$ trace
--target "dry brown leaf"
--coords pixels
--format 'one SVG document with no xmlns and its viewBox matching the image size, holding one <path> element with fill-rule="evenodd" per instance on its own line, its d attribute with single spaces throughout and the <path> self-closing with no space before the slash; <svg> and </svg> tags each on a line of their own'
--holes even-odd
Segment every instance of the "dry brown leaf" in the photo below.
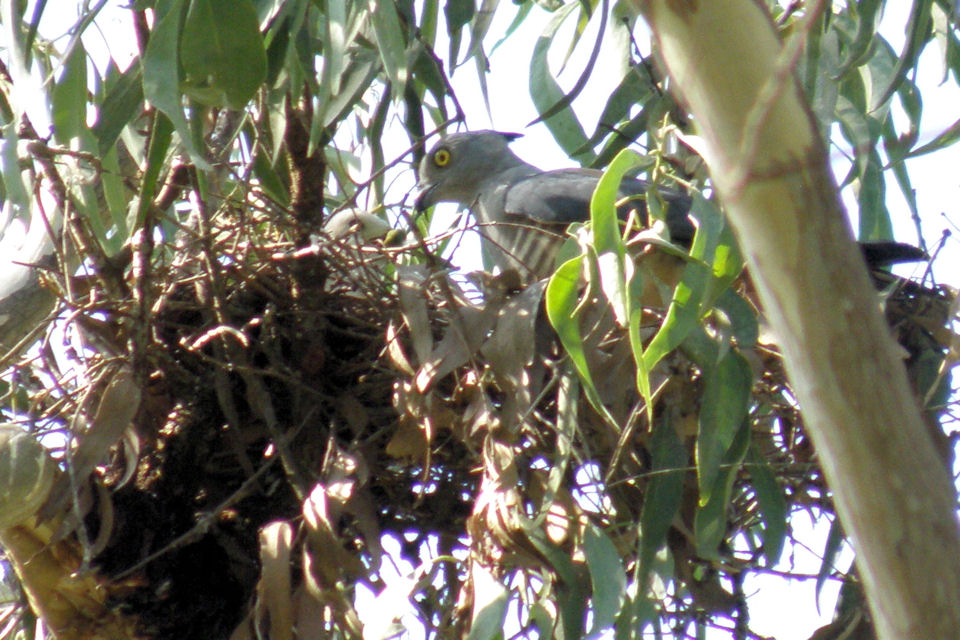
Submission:
<svg viewBox="0 0 960 640">
<path fill-rule="evenodd" d="M 485 338 L 494 326 L 497 311 L 493 306 L 485 304 L 460 307 L 451 317 L 446 332 L 441 340 L 430 354 L 427 360 L 423 361 L 415 379 L 417 388 L 422 393 L 427 391 L 438 380 L 469 362 L 473 357 Z"/>
<path fill-rule="evenodd" d="M 398 265 L 397 269 L 398 277 L 398 300 L 403 318 L 410 334 L 411 342 L 417 363 L 421 364 L 427 361 L 433 349 L 433 334 L 428 312 L 428 306 L 424 293 L 428 279 L 429 273 L 424 265 Z"/>
<path fill-rule="evenodd" d="M 400 371 L 412 377 L 416 373 L 403 350 L 399 337 L 399 330 L 394 321 L 390 320 L 387 325 L 386 334 L 386 339 L 387 355 L 391 363 Z"/>
<path fill-rule="evenodd" d="M 75 450 L 68 459 L 73 469 L 72 477 L 80 482 L 84 482 L 110 450 L 121 438 L 130 425 L 140 406 L 141 392 L 131 368 L 125 364 L 117 368 L 112 368 L 105 371 L 103 378 L 109 378 L 104 387 L 95 413 L 86 431 L 80 435 Z M 42 519 L 51 518 L 63 509 L 70 500 L 74 499 L 70 475 L 64 474 L 57 482 L 41 514 Z"/>
<path fill-rule="evenodd" d="M 293 636 L 293 603 L 291 598 L 290 559 L 293 536 L 293 527 L 287 521 L 276 521 L 268 524 L 262 528 L 259 535 L 260 547 L 261 574 L 257 587 L 256 621 L 258 629 L 269 628 L 269 639 L 274 640 L 290 640 Z"/>
</svg>

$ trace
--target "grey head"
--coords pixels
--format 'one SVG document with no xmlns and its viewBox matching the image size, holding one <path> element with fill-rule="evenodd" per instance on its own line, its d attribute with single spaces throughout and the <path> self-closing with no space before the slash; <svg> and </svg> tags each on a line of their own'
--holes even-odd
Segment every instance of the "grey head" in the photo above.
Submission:
<svg viewBox="0 0 960 640">
<path fill-rule="evenodd" d="M 519 135 L 490 131 L 476 131 L 449 135 L 433 146 L 420 163 L 417 208 L 424 209 L 438 202 L 454 202 L 470 208 L 476 220 L 487 251 L 500 269 L 517 268 L 523 276 L 545 277 L 552 272 L 557 252 L 565 237 L 566 225 L 589 219 L 589 202 L 602 172 L 591 169 L 567 169 L 543 171 L 523 161 L 510 150 L 508 144 Z M 692 238 L 694 228 L 687 217 L 691 201 L 686 195 L 670 190 L 661 190 L 660 194 L 668 204 L 667 225 L 673 240 L 684 244 Z M 641 197 L 622 207 L 622 217 L 632 208 L 639 213 L 641 222 L 646 222 L 646 207 L 642 200 L 650 186 L 642 180 L 627 179 L 621 184 L 620 197 L 637 196 Z"/>
<path fill-rule="evenodd" d="M 517 157 L 509 148 L 508 143 L 518 138 L 521 134 L 485 130 L 473 132 L 457 133 L 445 136 L 429 150 L 419 165 L 417 209 L 422 210 L 439 202 L 452 202 L 471 207 L 487 189 L 496 188 L 501 174 L 519 171 L 534 172 L 538 170 Z"/>
</svg>

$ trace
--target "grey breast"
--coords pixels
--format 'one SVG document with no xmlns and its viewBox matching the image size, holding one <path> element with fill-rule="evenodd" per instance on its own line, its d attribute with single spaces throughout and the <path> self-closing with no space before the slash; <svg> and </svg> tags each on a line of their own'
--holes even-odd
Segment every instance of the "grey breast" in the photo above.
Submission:
<svg viewBox="0 0 960 640">
<path fill-rule="evenodd" d="M 557 210 L 548 203 L 557 194 L 550 188 L 550 175 L 528 165 L 511 169 L 496 176 L 481 193 L 472 210 L 479 225 L 479 232 L 486 239 L 488 252 L 496 265 L 502 269 L 515 268 L 525 277 L 544 278 L 552 273 L 557 253 L 567 237 L 566 228 L 570 222 L 587 219 L 589 212 L 588 205 L 581 201 L 563 202 L 565 206 L 578 214 L 572 217 L 556 217 Z"/>
</svg>

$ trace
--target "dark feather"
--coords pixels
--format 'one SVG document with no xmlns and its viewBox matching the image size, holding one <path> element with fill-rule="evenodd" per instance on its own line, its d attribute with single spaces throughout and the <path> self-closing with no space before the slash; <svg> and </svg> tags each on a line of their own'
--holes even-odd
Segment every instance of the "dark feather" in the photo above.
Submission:
<svg viewBox="0 0 960 640">
<path fill-rule="evenodd" d="M 525 217 L 541 225 L 561 227 L 588 219 L 590 202 L 594 190 L 601 175 L 600 171 L 589 169 L 560 169 L 517 179 L 507 190 L 505 198 L 505 212 L 510 215 Z M 666 223 L 673 240 L 681 244 L 687 244 L 693 238 L 694 228 L 687 215 L 692 200 L 684 194 L 661 188 L 660 193 L 667 205 Z M 636 179 L 623 179 L 618 193 L 619 197 L 639 196 L 644 199 L 650 186 L 647 182 Z M 641 216 L 640 223 L 647 224 L 647 210 L 643 199 L 638 199 L 622 205 L 618 213 L 625 218 L 631 208 L 637 209 Z"/>
</svg>

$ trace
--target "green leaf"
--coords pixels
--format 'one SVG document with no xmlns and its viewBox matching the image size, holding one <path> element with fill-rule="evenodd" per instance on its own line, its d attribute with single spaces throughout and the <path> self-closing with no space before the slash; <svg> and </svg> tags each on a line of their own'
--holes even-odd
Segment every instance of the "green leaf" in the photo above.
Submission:
<svg viewBox="0 0 960 640">
<path fill-rule="evenodd" d="M 912 355 L 909 367 L 910 378 L 916 381 L 916 388 L 920 390 L 924 401 L 924 408 L 929 410 L 939 417 L 940 413 L 950 400 L 951 394 L 954 366 L 945 366 L 944 356 L 939 347 L 932 347 L 922 350 L 919 355 Z"/>
<path fill-rule="evenodd" d="M 649 105 L 658 100 L 649 100 L 645 106 L 632 118 L 624 124 L 611 126 L 610 129 L 617 131 L 617 134 L 610 137 L 594 160 L 591 166 L 598 167 L 606 166 L 612 159 L 618 153 L 633 141 L 637 139 L 647 131 L 650 111 Z M 602 120 L 598 125 L 598 130 L 605 127 Z M 591 149 L 594 145 L 588 142 Z"/>
<path fill-rule="evenodd" d="M 823 138 L 828 138 L 830 129 L 833 123 L 840 83 L 836 81 L 839 76 L 840 38 L 836 29 L 831 28 L 814 42 L 812 35 L 807 47 L 807 55 L 802 61 L 806 66 L 802 73 L 805 78 L 805 88 Z M 815 25 L 811 31 L 819 33 L 819 25 Z"/>
<path fill-rule="evenodd" d="M 768 567 L 772 567 L 779 562 L 787 532 L 788 507 L 783 489 L 777 481 L 775 473 L 768 463 L 760 454 L 754 443 L 748 454 L 750 476 L 756 497 L 763 527 L 763 550 Z"/>
<path fill-rule="evenodd" d="M 580 95 L 592 74 L 596 62 L 599 56 L 604 32 L 606 27 L 607 13 L 603 12 L 594 45 L 589 58 L 580 75 L 571 90 L 563 95 L 554 105 L 542 111 L 537 119 L 530 124 L 539 122 L 548 118 L 559 112 L 569 108 L 575 98 Z M 581 3 L 580 18 L 568 50 L 567 57 L 564 61 L 564 66 L 573 51 L 589 19 L 589 4 Z M 582 146 L 580 150 L 582 154 L 585 150 Z"/>
<path fill-rule="evenodd" d="M 642 65 L 634 65 L 626 73 L 618 86 L 609 96 L 599 119 L 595 133 L 588 141 L 587 146 L 591 148 L 615 129 L 622 134 L 620 130 L 620 125 L 628 116 L 631 109 L 638 105 L 643 105 L 654 95 L 655 85 L 652 80 L 647 69 Z M 639 136 L 616 135 L 611 140 L 618 140 L 625 144 L 629 140 L 634 139 Z"/>
<path fill-rule="evenodd" d="M 669 419 L 663 419 L 655 424 L 650 444 L 650 451 L 652 459 L 652 473 L 646 489 L 640 519 L 641 530 L 639 560 L 640 568 L 637 579 L 638 597 L 646 593 L 648 577 L 654 564 L 656 554 L 664 544 L 673 519 L 681 504 L 683 489 L 683 476 L 686 471 L 688 459 L 686 451 L 676 432 L 675 427 Z"/>
<path fill-rule="evenodd" d="M 529 83 L 530 95 L 538 112 L 541 116 L 563 99 L 563 93 L 550 71 L 548 59 L 549 50 L 557 31 L 565 20 L 579 3 L 569 3 L 556 12 L 536 42 L 530 62 Z M 586 147 L 587 137 L 573 110 L 568 106 L 561 111 L 551 116 L 544 121 L 557 142 L 566 153 L 582 164 L 592 164 L 593 155 L 592 151 L 581 151 Z"/>
<path fill-rule="evenodd" d="M 225 106 L 231 109 L 243 109 L 266 78 L 266 56 L 255 10 L 250 0 L 192 0 L 181 33 L 180 60 L 184 74 L 181 86 L 183 92 L 199 103 L 210 106 Z"/>
<path fill-rule="evenodd" d="M 584 532 L 583 548 L 591 579 L 593 624 L 589 635 L 593 636 L 612 625 L 621 609 L 625 597 L 626 580 L 619 553 L 611 541 L 602 531 L 591 525 Z"/>
<path fill-rule="evenodd" d="M 866 112 L 866 90 L 861 79 L 854 75 L 854 79 L 843 82 L 837 105 L 837 118 L 844 137 L 854 150 L 854 167 L 845 184 L 856 178 L 860 223 L 858 237 L 862 240 L 884 239 L 892 237 L 890 218 L 885 201 L 885 187 L 882 172 L 882 162 L 877 151 L 877 144 L 882 132 L 881 121 Z"/>
<path fill-rule="evenodd" d="M 475 588 L 475 596 L 478 600 L 474 606 L 479 610 L 473 620 L 467 640 L 491 640 L 502 637 L 503 623 L 507 609 L 509 591 L 505 587 L 490 576 L 488 580 L 483 580 L 483 589 Z"/>
<path fill-rule="evenodd" d="M 97 140 L 100 155 L 106 155 L 112 147 L 125 126 L 139 114 L 143 107 L 144 94 L 142 83 L 142 72 L 141 65 L 132 64 L 129 69 L 120 76 L 108 91 L 102 104 L 99 108 L 97 121 L 92 129 Z"/>
<path fill-rule="evenodd" d="M 592 195 L 590 209 L 593 244 L 598 259 L 601 289 L 612 306 L 616 317 L 621 326 L 626 326 L 630 317 L 632 304 L 630 292 L 627 286 L 627 281 L 633 269 L 632 261 L 628 266 L 626 246 L 621 234 L 615 205 L 620 184 L 626 171 L 640 164 L 641 158 L 633 151 L 623 150 L 603 173 Z"/>
<path fill-rule="evenodd" d="M 157 182 L 172 140 L 173 126 L 170 120 L 162 114 L 157 113 L 152 128 L 147 156 L 147 165 L 144 172 L 140 188 L 136 222 L 132 228 L 137 229 L 142 228 L 156 191 Z"/>
<path fill-rule="evenodd" d="M 660 612 L 654 599 L 639 594 L 624 607 L 615 627 L 615 640 L 636 640 L 649 637 L 646 633 L 649 624 L 658 618 Z M 660 636 L 654 636 L 659 640 Z"/>
<path fill-rule="evenodd" d="M 30 215 L 31 207 L 31 198 L 24 184 L 21 173 L 17 147 L 19 139 L 17 130 L 18 124 L 15 120 L 3 126 L 0 131 L 0 172 L 5 192 L 5 201 L 13 207 L 13 218 L 25 219 Z"/>
<path fill-rule="evenodd" d="M 857 196 L 859 208 L 859 224 L 858 239 L 863 241 L 888 239 L 893 237 L 892 225 L 890 215 L 886 205 L 886 185 L 883 175 L 882 161 L 878 152 L 874 149 L 860 166 L 859 187 L 857 191 Z"/>
<path fill-rule="evenodd" d="M 284 16 L 277 16 L 268 29 L 264 37 L 265 55 L 267 64 L 265 82 L 268 87 L 275 87 L 290 53 L 292 38 L 291 30 L 296 18 L 284 12 Z M 294 6 L 289 4 L 284 8 Z M 301 7 L 305 3 L 301 1 Z"/>
<path fill-rule="evenodd" d="M 713 253 L 711 265 L 713 280 L 709 289 L 709 297 L 707 303 L 711 304 L 717 297 L 722 295 L 741 274 L 744 267 L 744 260 L 731 227 L 726 223 L 720 210 L 711 201 L 705 201 L 706 207 L 712 211 L 711 219 L 720 226 L 715 247 Z"/>
<path fill-rule="evenodd" d="M 65 61 L 60 79 L 54 87 L 51 96 L 54 136 L 59 143 L 68 146 L 71 140 L 79 136 L 86 128 L 87 86 L 87 55 L 82 45 L 78 43 Z"/>
<path fill-rule="evenodd" d="M 729 349 L 716 366 L 703 372 L 705 378 L 701 409 L 699 415 L 699 428 L 696 451 L 700 499 L 700 504 L 704 505 L 710 499 L 723 458 L 731 446 L 747 414 L 752 383 L 752 372 L 746 360 L 736 351 Z"/>
<path fill-rule="evenodd" d="M 265 192 L 279 204 L 284 207 L 289 206 L 289 191 L 270 161 L 268 155 L 262 148 L 258 148 L 254 156 L 253 169 L 254 174 L 260 182 Z"/>
<path fill-rule="evenodd" d="M 369 9 L 377 44 L 377 49 L 390 82 L 393 95 L 398 96 L 402 95 L 407 82 L 408 74 L 406 59 L 406 47 L 403 33 L 395 5 L 391 0 L 369 0 Z"/>
<path fill-rule="evenodd" d="M 459 50 L 462 39 L 462 27 L 467 24 L 473 19 L 476 10 L 474 0 L 447 0 L 444 5 L 444 13 L 450 42 L 448 60 L 452 71 L 459 63 Z"/>
<path fill-rule="evenodd" d="M 625 172 L 643 163 L 643 158 L 634 152 L 626 149 L 620 152 L 600 178 L 591 200 L 591 225 L 601 287 L 605 297 L 610 302 L 619 325 L 628 327 L 631 348 L 637 371 L 636 385 L 644 400 L 649 419 L 653 419 L 653 397 L 642 342 L 641 324 L 643 320 L 643 309 L 634 305 L 634 301 L 640 297 L 638 291 L 642 291 L 642 273 L 635 270 L 622 235 L 616 209 L 616 202 L 620 184 Z"/>
<path fill-rule="evenodd" d="M 491 47 L 490 52 L 491 55 L 509 38 L 524 21 L 529 14 L 533 6 L 533 2 L 526 2 L 519 5 L 516 13 L 510 24 L 504 32 L 503 36 Z"/>
<path fill-rule="evenodd" d="M 494 18 L 499 0 L 481 0 L 481 5 L 472 21 L 472 27 L 470 30 L 470 40 L 465 59 L 472 57 L 485 58 L 483 47 L 483 42 L 489 30 L 491 24 Z"/>
<path fill-rule="evenodd" d="M 117 151 L 115 147 L 111 147 L 102 160 L 103 170 L 101 181 L 104 197 L 112 223 L 116 230 L 116 234 L 109 241 L 107 247 L 111 254 L 118 250 L 129 237 L 129 230 L 126 220 L 128 197 L 123 177 L 121 175 Z"/>
<path fill-rule="evenodd" d="M 24 50 L 26 53 L 26 59 L 28 66 L 29 64 L 40 20 L 47 4 L 47 0 L 38 0 L 35 5 L 29 24 L 24 44 Z"/>
<path fill-rule="evenodd" d="M 143 58 L 143 95 L 155 107 L 164 113 L 180 136 L 182 142 L 197 167 L 202 170 L 209 170 L 210 166 L 202 156 L 193 137 L 182 107 L 178 69 L 179 61 L 177 52 L 180 33 L 180 21 L 185 0 L 161 0 L 157 5 L 157 12 L 162 16 L 153 30 Z"/>
<path fill-rule="evenodd" d="M 822 588 L 825 584 L 827 579 L 832 575 L 835 569 L 835 561 L 837 556 L 843 545 L 844 539 L 839 519 L 835 519 L 832 523 L 824 546 L 823 559 L 817 576 L 815 590 L 815 601 L 819 612 L 819 598 Z"/>
<path fill-rule="evenodd" d="M 551 569 L 558 575 L 556 604 L 561 623 L 555 631 L 555 637 L 564 640 L 577 640 L 581 639 L 588 595 L 585 590 L 586 580 L 577 566 L 565 552 L 547 539 L 539 530 L 527 529 L 527 539 L 541 555 L 546 558 Z"/>
<path fill-rule="evenodd" d="M 916 157 L 939 150 L 952 145 L 960 139 L 960 119 L 958 119 L 929 142 L 911 151 L 906 157 L 911 158 Z"/>
<path fill-rule="evenodd" d="M 569 360 L 564 360 L 558 365 L 556 436 L 555 448 L 540 511 L 533 522 L 540 527 L 550 515 L 550 508 L 554 504 L 557 495 L 567 478 L 567 474 L 579 425 L 580 384 L 578 376 Z"/>
<path fill-rule="evenodd" d="M 885 105 L 904 79 L 908 71 L 916 66 L 918 58 L 927 40 L 931 24 L 931 11 L 933 0 L 915 0 L 906 30 L 907 37 L 904 48 L 888 81 L 882 90 L 875 92 L 872 103 L 871 111 L 875 111 Z"/>
<path fill-rule="evenodd" d="M 755 308 L 733 289 L 728 287 L 720 294 L 715 303 L 715 309 L 723 314 L 724 320 L 729 324 L 730 334 L 741 348 L 752 348 L 757 342 L 759 335 L 759 322 Z"/>
<path fill-rule="evenodd" d="M 349 43 L 347 39 L 350 29 L 348 21 L 348 8 L 345 0 L 327 0 L 325 15 L 326 19 L 325 24 L 326 36 L 323 42 L 324 63 L 322 70 L 323 79 L 322 84 L 332 96 L 340 92 L 342 76 L 345 66 L 345 57 Z"/>
<path fill-rule="evenodd" d="M 890 168 L 910 211 L 912 219 L 919 221 L 920 215 L 917 203 L 916 193 L 910 178 L 906 162 L 895 157 L 905 155 L 899 152 L 891 153 L 890 148 L 898 146 L 895 132 L 893 128 L 892 118 L 888 117 L 884 123 L 884 136 L 888 157 L 892 158 Z M 912 145 L 912 142 L 904 141 L 908 145 Z M 919 124 L 919 117 L 916 122 Z"/>
<path fill-rule="evenodd" d="M 590 404 L 610 425 L 615 426 L 616 422 L 602 402 L 591 374 L 584 350 L 584 346 L 576 311 L 579 301 L 579 291 L 580 277 L 584 256 L 580 255 L 563 263 L 549 280 L 545 294 L 545 304 L 549 321 L 554 328 L 567 354 L 570 358 L 583 384 L 584 391 Z"/>
<path fill-rule="evenodd" d="M 353 55 L 344 73 L 340 93 L 333 96 L 323 105 L 323 109 L 314 116 L 314 125 L 321 130 L 343 119 L 361 98 L 376 77 L 379 71 L 376 54 L 371 51 L 364 50 Z"/>
<path fill-rule="evenodd" d="M 919 138 L 921 127 L 921 121 L 923 109 L 922 97 L 918 87 L 912 82 L 906 82 L 902 83 L 897 93 L 899 101 L 908 120 L 908 127 L 906 132 L 898 135 L 894 128 L 893 120 L 889 116 L 885 119 L 883 132 L 885 148 L 892 164 L 901 161 L 915 144 Z"/>
<path fill-rule="evenodd" d="M 531 604 L 528 613 L 532 627 L 535 629 L 541 638 L 549 638 L 554 626 L 554 620 L 552 612 L 553 608 L 553 603 L 545 599 L 550 608 L 542 602 L 535 602 Z"/>
<path fill-rule="evenodd" d="M 579 302 L 578 290 L 583 259 L 581 255 L 562 264 L 551 277 L 546 290 L 545 299 L 547 315 L 578 372 L 582 378 L 590 379 L 587 363 L 584 356 L 582 338 L 574 313 Z"/>
<path fill-rule="evenodd" d="M 719 548 L 726 535 L 728 519 L 727 510 L 732 488 L 738 473 L 740 464 L 747 452 L 750 442 L 750 426 L 748 421 L 742 421 L 735 433 L 735 437 L 722 459 L 712 485 L 709 490 L 709 499 L 705 503 L 701 493 L 701 502 L 694 518 L 694 529 L 697 553 L 701 558 L 720 560 Z"/>
<path fill-rule="evenodd" d="M 879 0 L 861 0 L 857 3 L 849 6 L 851 12 L 856 25 L 856 34 L 854 40 L 847 45 L 845 58 L 841 64 L 837 76 L 846 74 L 850 70 L 864 64 L 872 54 L 872 49 L 876 36 L 876 22 L 883 3 Z"/>
<path fill-rule="evenodd" d="M 665 319 L 657 333 L 651 340 L 644 353 L 645 370 L 651 370 L 664 357 L 683 342 L 693 329 L 699 325 L 701 316 L 701 305 L 711 280 L 713 257 L 724 221 L 722 217 L 713 215 L 715 208 L 707 203 L 700 195 L 695 194 L 690 214 L 697 218 L 699 223 L 690 252 L 691 259 L 686 265 L 682 279 L 676 288 Z"/>
</svg>

